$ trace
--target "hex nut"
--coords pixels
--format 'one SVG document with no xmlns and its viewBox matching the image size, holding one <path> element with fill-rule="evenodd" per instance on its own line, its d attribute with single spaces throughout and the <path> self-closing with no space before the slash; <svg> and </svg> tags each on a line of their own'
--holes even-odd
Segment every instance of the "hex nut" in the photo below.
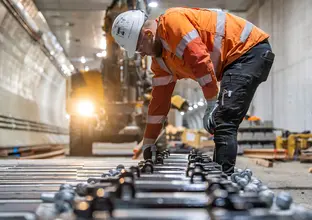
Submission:
<svg viewBox="0 0 312 220">
<path fill-rule="evenodd" d="M 291 196 L 288 192 L 283 191 L 279 193 L 276 198 L 276 204 L 280 209 L 284 210 L 288 210 L 290 207 L 293 201 L 293 200 Z"/>
</svg>

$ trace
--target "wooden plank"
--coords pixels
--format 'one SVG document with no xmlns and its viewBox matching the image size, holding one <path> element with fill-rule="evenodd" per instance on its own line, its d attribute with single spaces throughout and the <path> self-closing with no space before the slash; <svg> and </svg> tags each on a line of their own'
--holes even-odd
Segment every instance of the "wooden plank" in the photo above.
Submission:
<svg viewBox="0 0 312 220">
<path fill-rule="evenodd" d="M 63 155 L 60 155 L 49 157 L 49 159 L 64 159 L 66 157 L 65 154 L 61 154 Z"/>
<path fill-rule="evenodd" d="M 39 159 L 50 158 L 56 156 L 65 155 L 65 151 L 63 148 L 62 150 L 52 151 L 52 152 L 40 154 L 29 156 L 18 158 L 21 159 Z"/>
<path fill-rule="evenodd" d="M 287 158 L 286 156 L 280 155 L 282 156 L 274 155 L 263 155 L 253 154 L 249 154 L 247 155 L 243 155 L 249 158 L 257 158 L 262 159 L 273 160 L 277 159 L 275 160 L 286 160 Z"/>
<path fill-rule="evenodd" d="M 53 151 L 64 149 L 64 146 L 62 145 L 44 145 L 40 146 L 35 146 L 25 147 L 21 147 L 2 149 L 0 151 L 0 157 L 6 157 L 6 159 L 14 159 L 22 157 L 26 157 L 42 153 L 47 153 Z M 54 158 L 63 158 L 65 157 L 58 156 L 56 157 L 51 157 Z"/>
<path fill-rule="evenodd" d="M 307 163 L 312 162 L 312 155 L 309 155 L 304 154 L 300 155 L 299 159 L 300 157 L 300 162 L 304 162 Z"/>
<path fill-rule="evenodd" d="M 8 155 L 8 150 L 0 150 L 0 157 L 7 157 Z"/>
<path fill-rule="evenodd" d="M 285 149 L 245 149 L 246 152 L 252 152 L 267 153 L 275 153 L 273 152 L 280 153 L 284 153 L 286 152 Z"/>
<path fill-rule="evenodd" d="M 251 158 L 269 159 L 274 160 L 274 159 L 283 160 L 287 160 L 288 158 L 287 151 L 284 149 L 244 149 L 244 156 Z"/>
<path fill-rule="evenodd" d="M 63 146 L 61 145 L 41 145 L 37 146 L 31 146 L 21 147 L 4 148 L 0 150 L 0 156 L 2 152 L 5 152 L 9 154 L 14 153 L 19 153 L 32 150 L 36 151 L 45 150 L 50 150 L 51 148 L 55 149 L 59 148 L 63 148 Z M 17 148 L 17 150 L 15 149 Z"/>
<path fill-rule="evenodd" d="M 266 167 L 273 167 L 273 162 L 268 160 L 259 158 L 260 159 L 252 159 L 252 161 L 256 163 L 258 165 Z"/>
</svg>

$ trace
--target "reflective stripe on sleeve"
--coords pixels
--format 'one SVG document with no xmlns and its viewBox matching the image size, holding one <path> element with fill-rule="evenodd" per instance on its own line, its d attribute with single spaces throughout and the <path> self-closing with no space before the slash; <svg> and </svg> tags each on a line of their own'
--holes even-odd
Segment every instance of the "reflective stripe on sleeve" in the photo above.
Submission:
<svg viewBox="0 0 312 220">
<path fill-rule="evenodd" d="M 171 75 L 167 76 L 152 78 L 152 86 L 160 86 L 167 85 L 172 82 L 173 82 L 173 76 Z"/>
<path fill-rule="evenodd" d="M 182 59 L 183 54 L 185 49 L 190 42 L 196 38 L 200 36 L 199 35 L 197 31 L 198 30 L 193 30 L 189 32 L 184 36 L 183 37 L 177 46 L 176 51 L 176 56 Z"/>
<path fill-rule="evenodd" d="M 242 32 L 240 37 L 240 41 L 244 43 L 247 39 L 251 32 L 253 28 L 253 24 L 247 21 L 245 26 Z"/>
<path fill-rule="evenodd" d="M 171 52 L 171 50 L 168 44 L 164 39 L 160 38 L 161 42 L 163 46 L 167 51 Z"/>
<path fill-rule="evenodd" d="M 162 115 L 158 116 L 156 116 L 148 115 L 147 119 L 147 123 L 150 124 L 162 124 L 164 121 L 165 123 L 165 121 L 167 117 Z"/>
<path fill-rule="evenodd" d="M 168 69 L 163 59 L 159 57 L 160 58 L 156 58 L 156 60 L 160 67 L 166 72 L 172 75 L 171 71 Z"/>
<path fill-rule="evenodd" d="M 205 75 L 202 77 L 196 79 L 200 86 L 202 87 L 211 82 L 212 82 L 212 78 L 210 74 L 206 74 L 208 75 Z"/>
</svg>

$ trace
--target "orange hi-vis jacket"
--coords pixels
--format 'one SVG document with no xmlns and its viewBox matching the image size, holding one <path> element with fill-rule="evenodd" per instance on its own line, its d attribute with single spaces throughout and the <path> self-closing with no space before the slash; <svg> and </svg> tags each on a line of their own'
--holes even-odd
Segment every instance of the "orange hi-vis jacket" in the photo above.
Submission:
<svg viewBox="0 0 312 220">
<path fill-rule="evenodd" d="M 218 93 L 218 87 L 217 82 L 222 79 L 222 73 L 223 69 L 249 50 L 254 46 L 268 38 L 270 36 L 249 22 L 232 14 L 217 10 L 202 9 L 194 8 L 171 8 L 158 18 L 157 38 L 162 42 L 163 50 L 161 57 L 153 57 L 151 69 L 154 73 L 153 82 L 152 99 L 149 106 L 147 121 L 144 137 L 146 139 L 156 139 L 160 131 L 170 109 L 170 103 L 172 94 L 177 80 L 184 78 L 190 78 L 197 81 L 201 87 L 204 95 L 207 100 L 215 98 Z"/>
</svg>

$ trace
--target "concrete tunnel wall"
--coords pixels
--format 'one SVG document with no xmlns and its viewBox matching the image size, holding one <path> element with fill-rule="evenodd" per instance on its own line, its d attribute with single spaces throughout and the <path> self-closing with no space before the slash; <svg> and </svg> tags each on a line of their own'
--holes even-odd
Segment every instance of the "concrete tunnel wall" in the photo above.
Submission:
<svg viewBox="0 0 312 220">
<path fill-rule="evenodd" d="M 5 122 L 15 123 L 20 119 L 43 124 L 50 128 L 59 128 L 64 130 L 68 130 L 68 121 L 66 118 L 65 106 L 66 100 L 66 80 L 39 47 L 38 43 L 33 41 L 29 35 L 0 2 L 0 103 L 1 128 L 0 131 L 0 147 L 24 146 L 50 144 L 60 144 L 69 142 L 68 135 L 61 135 L 49 133 L 27 131 L 27 128 L 20 130 L 8 129 L 3 127 L 10 126 Z"/>
<path fill-rule="evenodd" d="M 300 131 L 312 129 L 312 75 L 311 71 L 312 67 L 312 0 L 265 0 L 259 1 L 247 12 L 247 19 L 260 27 L 271 35 L 270 42 L 273 50 L 276 55 L 275 62 L 267 82 L 263 83 L 258 90 L 249 111 L 265 120 L 273 120 L 274 127 L 289 129 L 293 131 Z"/>
</svg>

